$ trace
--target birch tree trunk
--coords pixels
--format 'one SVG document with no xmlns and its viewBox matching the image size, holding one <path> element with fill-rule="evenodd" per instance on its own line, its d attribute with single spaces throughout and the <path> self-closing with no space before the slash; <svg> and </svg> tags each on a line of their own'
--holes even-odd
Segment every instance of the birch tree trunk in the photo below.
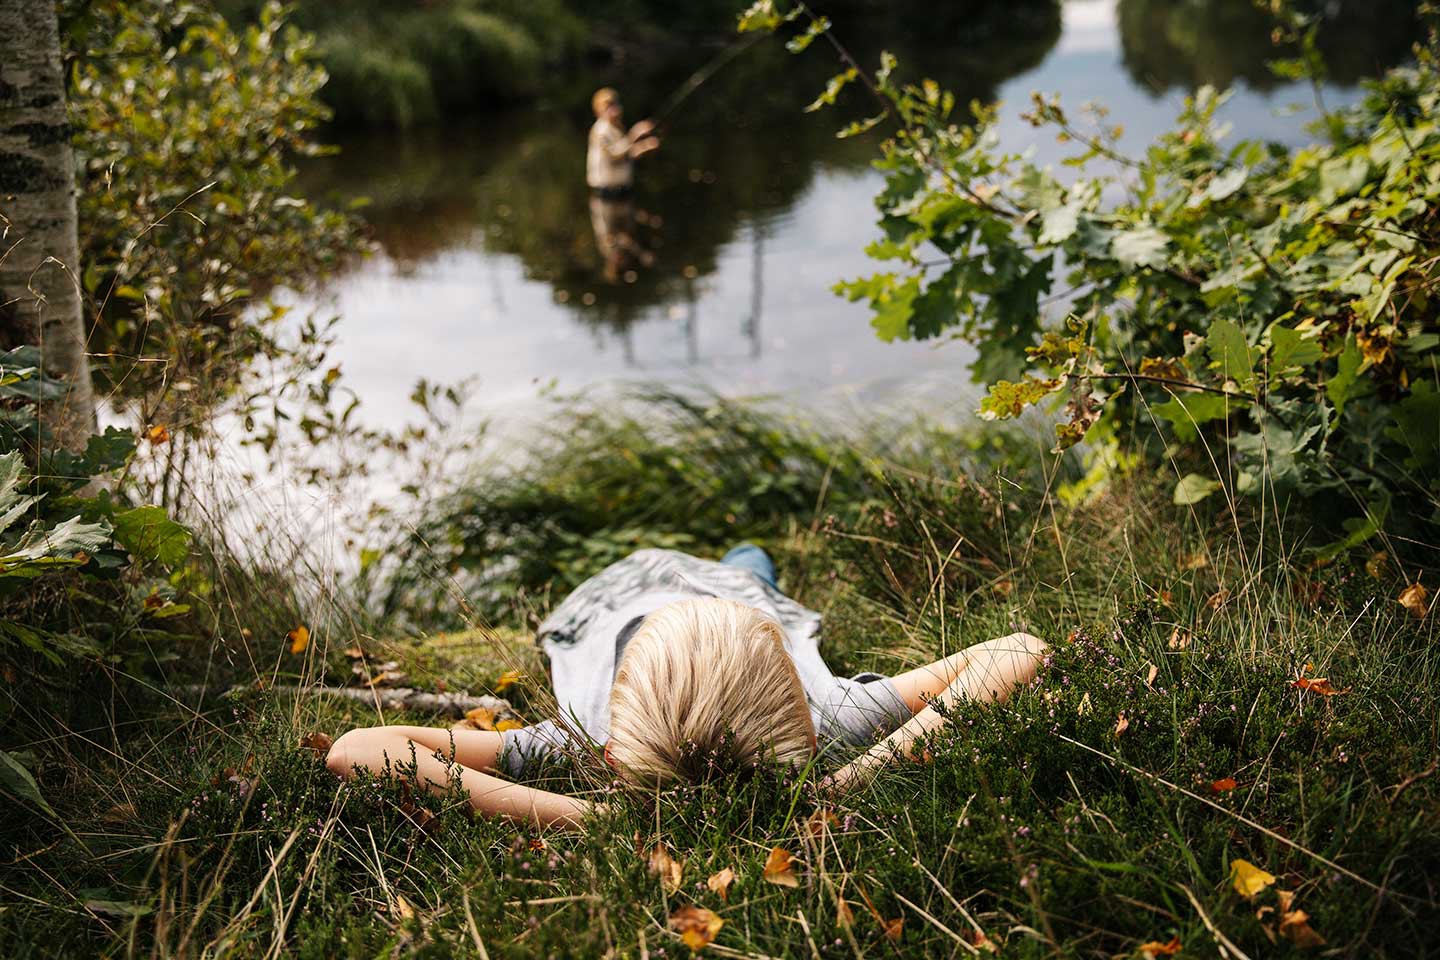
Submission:
<svg viewBox="0 0 1440 960">
<path fill-rule="evenodd" d="M 9 340 L 39 346 L 47 372 L 66 382 L 66 396 L 42 404 L 41 415 L 56 444 L 71 449 L 82 449 L 95 424 L 95 404 L 86 349 L 87 342 L 78 247 L 74 160 L 66 111 L 65 88 L 55 0 L 0 0 L 0 319 Z"/>
</svg>

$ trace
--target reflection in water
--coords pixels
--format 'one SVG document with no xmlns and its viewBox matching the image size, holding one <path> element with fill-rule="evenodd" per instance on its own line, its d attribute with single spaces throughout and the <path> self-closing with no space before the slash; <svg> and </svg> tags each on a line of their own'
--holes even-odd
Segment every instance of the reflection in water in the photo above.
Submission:
<svg viewBox="0 0 1440 960">
<path fill-rule="evenodd" d="M 1206 84 L 1224 87 L 1242 81 L 1254 89 L 1269 90 L 1282 84 L 1267 65 L 1277 58 L 1296 55 L 1294 50 L 1277 49 L 1271 42 L 1276 20 L 1255 3 L 1232 0 L 1119 0 L 1118 18 L 1126 68 L 1137 82 L 1156 92 L 1175 87 L 1190 89 Z M 1296 7 L 1317 15 L 1317 43 L 1332 82 L 1351 85 L 1407 58 L 1421 31 L 1415 0 L 1302 0 Z"/>
</svg>

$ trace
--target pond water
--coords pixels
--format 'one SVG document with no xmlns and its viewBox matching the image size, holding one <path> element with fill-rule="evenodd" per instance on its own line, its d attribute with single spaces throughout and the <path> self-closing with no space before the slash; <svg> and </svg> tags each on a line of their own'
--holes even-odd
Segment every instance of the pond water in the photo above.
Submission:
<svg viewBox="0 0 1440 960">
<path fill-rule="evenodd" d="M 639 162 L 637 236 L 654 261 L 608 277 L 597 249 L 583 176 L 589 91 L 605 82 L 621 87 L 630 121 L 653 109 L 716 52 L 707 48 L 621 74 L 613 66 L 578 79 L 543 109 L 478 119 L 441 130 L 340 141 L 342 152 L 302 171 L 309 193 L 347 200 L 365 196 L 378 250 L 316 293 L 291 299 L 304 310 L 341 316 L 336 359 L 372 425 L 398 426 L 414 381 L 472 382 L 471 414 L 488 417 L 529 409 L 546 386 L 580 394 L 630 380 L 703 387 L 728 395 L 770 394 L 818 413 L 918 405 L 933 413 L 974 409 L 967 369 L 973 351 L 961 343 L 881 343 L 871 331 L 867 309 L 830 293 L 834 281 L 870 271 L 862 248 L 875 234 L 872 200 L 881 178 L 869 165 L 877 140 L 833 138 L 846 113 L 801 111 L 834 66 L 818 44 L 802 58 L 790 57 L 772 37 L 747 50 L 690 96 L 669 120 L 661 151 Z M 1170 124 L 1186 91 L 1203 82 L 1239 85 L 1223 114 L 1240 136 L 1299 142 L 1315 112 L 1309 86 L 1276 83 L 1267 71 L 1269 25 L 1248 0 L 1070 0 L 1013 0 L 964 5 L 965 13 L 897 14 L 836 26 L 870 64 L 882 48 L 896 50 L 908 75 L 931 75 L 966 97 L 1002 98 L 1001 142 L 1058 164 L 1064 148 L 1018 119 L 1032 90 L 1059 92 L 1070 107 L 1092 100 L 1106 104 L 1134 148 Z M 1408 50 L 1409 4 L 1332 2 L 1327 10 L 1340 24 L 1322 37 L 1335 81 L 1323 91 L 1330 107 L 1358 96 L 1357 81 Z"/>
</svg>

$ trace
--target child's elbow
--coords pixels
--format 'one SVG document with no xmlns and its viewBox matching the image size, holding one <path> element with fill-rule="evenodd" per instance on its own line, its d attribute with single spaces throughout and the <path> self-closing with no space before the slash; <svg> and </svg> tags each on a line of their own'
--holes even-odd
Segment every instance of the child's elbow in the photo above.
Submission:
<svg viewBox="0 0 1440 960">
<path fill-rule="evenodd" d="M 338 777 L 347 778 L 352 774 L 354 765 L 351 759 L 352 751 L 359 739 L 363 737 L 364 731 L 359 729 L 346 732 L 334 741 L 326 755 L 325 762 L 327 768 Z"/>
</svg>

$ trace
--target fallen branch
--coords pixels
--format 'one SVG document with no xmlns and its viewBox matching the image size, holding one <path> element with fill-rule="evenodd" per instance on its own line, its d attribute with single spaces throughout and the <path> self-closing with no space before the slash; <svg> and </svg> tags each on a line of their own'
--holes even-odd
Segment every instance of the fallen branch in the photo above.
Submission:
<svg viewBox="0 0 1440 960">
<path fill-rule="evenodd" d="M 481 708 L 491 711 L 497 720 L 515 716 L 512 705 L 507 699 L 486 695 L 472 695 L 467 692 L 430 692 L 407 687 L 352 687 L 277 685 L 265 687 L 267 691 L 300 695 L 311 694 L 348 699 L 372 706 L 382 711 L 405 710 L 441 715 L 459 719 L 472 709 Z M 250 683 L 224 687 L 192 684 L 172 689 L 176 696 L 208 698 L 243 692 L 255 689 Z"/>
</svg>

